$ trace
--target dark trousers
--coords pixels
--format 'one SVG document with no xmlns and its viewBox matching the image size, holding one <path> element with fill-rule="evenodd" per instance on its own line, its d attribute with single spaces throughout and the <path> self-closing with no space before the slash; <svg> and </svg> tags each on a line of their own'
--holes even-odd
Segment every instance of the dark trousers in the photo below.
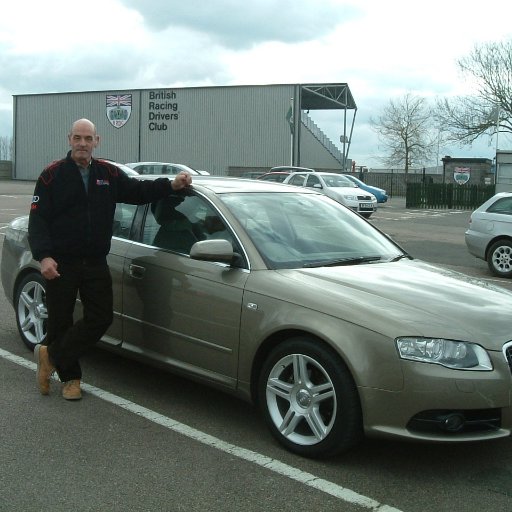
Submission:
<svg viewBox="0 0 512 512">
<path fill-rule="evenodd" d="M 50 360 L 55 366 L 61 382 L 82 378 L 82 374 L 79 359 L 82 354 L 99 341 L 112 322 L 113 318 L 113 303 L 112 280 L 108 265 L 104 263 L 91 265 L 80 261 L 71 263 L 59 263 L 58 268 L 61 277 L 46 281 L 46 301 L 48 314 L 47 325 L 47 343 Z M 75 322 L 72 320 L 78 293 L 83 307 L 83 317 Z"/>
</svg>

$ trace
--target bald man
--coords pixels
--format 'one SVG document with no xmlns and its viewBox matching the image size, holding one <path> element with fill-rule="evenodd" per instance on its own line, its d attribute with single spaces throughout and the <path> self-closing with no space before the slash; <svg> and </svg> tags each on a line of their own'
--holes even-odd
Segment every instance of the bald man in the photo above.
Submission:
<svg viewBox="0 0 512 512">
<path fill-rule="evenodd" d="M 151 180 L 140 180 L 128 177 L 115 166 L 103 160 L 94 159 L 93 153 L 100 140 L 94 124 L 89 119 L 79 119 L 73 123 L 68 135 L 70 150 L 65 158 L 51 163 L 43 170 L 36 184 L 29 217 L 28 239 L 33 256 L 41 265 L 41 274 L 46 279 L 47 335 L 43 343 L 36 345 L 34 352 L 37 365 L 36 379 L 40 394 L 48 395 L 50 391 L 50 377 L 55 370 L 62 383 L 62 396 L 69 401 L 82 398 L 80 386 L 82 372 L 79 360 L 85 351 L 99 341 L 113 320 L 113 295 L 111 274 L 107 262 L 111 242 L 113 221 L 116 203 L 143 204 L 159 200 L 170 195 L 182 195 L 191 184 L 191 175 L 182 172 L 171 181 L 166 178 Z M 84 317 L 74 322 L 73 313 L 78 293 L 83 307 Z"/>
</svg>

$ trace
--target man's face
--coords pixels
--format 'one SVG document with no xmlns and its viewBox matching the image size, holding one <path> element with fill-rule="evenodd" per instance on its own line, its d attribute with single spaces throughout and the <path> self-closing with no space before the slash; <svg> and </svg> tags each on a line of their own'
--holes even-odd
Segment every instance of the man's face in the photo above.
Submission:
<svg viewBox="0 0 512 512">
<path fill-rule="evenodd" d="M 71 148 L 71 158 L 78 164 L 85 167 L 89 164 L 93 151 L 98 144 L 99 138 L 94 129 L 93 124 L 85 122 L 77 122 L 73 127 L 72 131 L 68 136 L 69 143 Z"/>
</svg>

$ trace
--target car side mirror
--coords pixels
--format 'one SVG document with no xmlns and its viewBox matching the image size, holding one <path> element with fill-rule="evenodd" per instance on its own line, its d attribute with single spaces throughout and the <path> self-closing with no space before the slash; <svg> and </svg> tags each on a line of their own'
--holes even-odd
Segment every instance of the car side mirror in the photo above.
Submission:
<svg viewBox="0 0 512 512">
<path fill-rule="evenodd" d="M 231 264 L 235 259 L 236 254 L 233 250 L 232 244 L 226 240 L 207 240 L 199 241 L 193 244 L 190 251 L 190 258 L 193 259 L 205 261 L 213 261 Z"/>
</svg>

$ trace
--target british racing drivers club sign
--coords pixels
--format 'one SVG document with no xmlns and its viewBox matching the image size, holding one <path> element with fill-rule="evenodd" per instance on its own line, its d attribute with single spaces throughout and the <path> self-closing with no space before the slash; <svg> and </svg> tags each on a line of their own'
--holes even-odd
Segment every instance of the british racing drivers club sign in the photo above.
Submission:
<svg viewBox="0 0 512 512">
<path fill-rule="evenodd" d="M 106 114 L 109 121 L 115 128 L 121 128 L 127 122 L 130 117 L 132 108 L 132 94 L 126 94 L 118 95 L 106 94 Z"/>
</svg>

